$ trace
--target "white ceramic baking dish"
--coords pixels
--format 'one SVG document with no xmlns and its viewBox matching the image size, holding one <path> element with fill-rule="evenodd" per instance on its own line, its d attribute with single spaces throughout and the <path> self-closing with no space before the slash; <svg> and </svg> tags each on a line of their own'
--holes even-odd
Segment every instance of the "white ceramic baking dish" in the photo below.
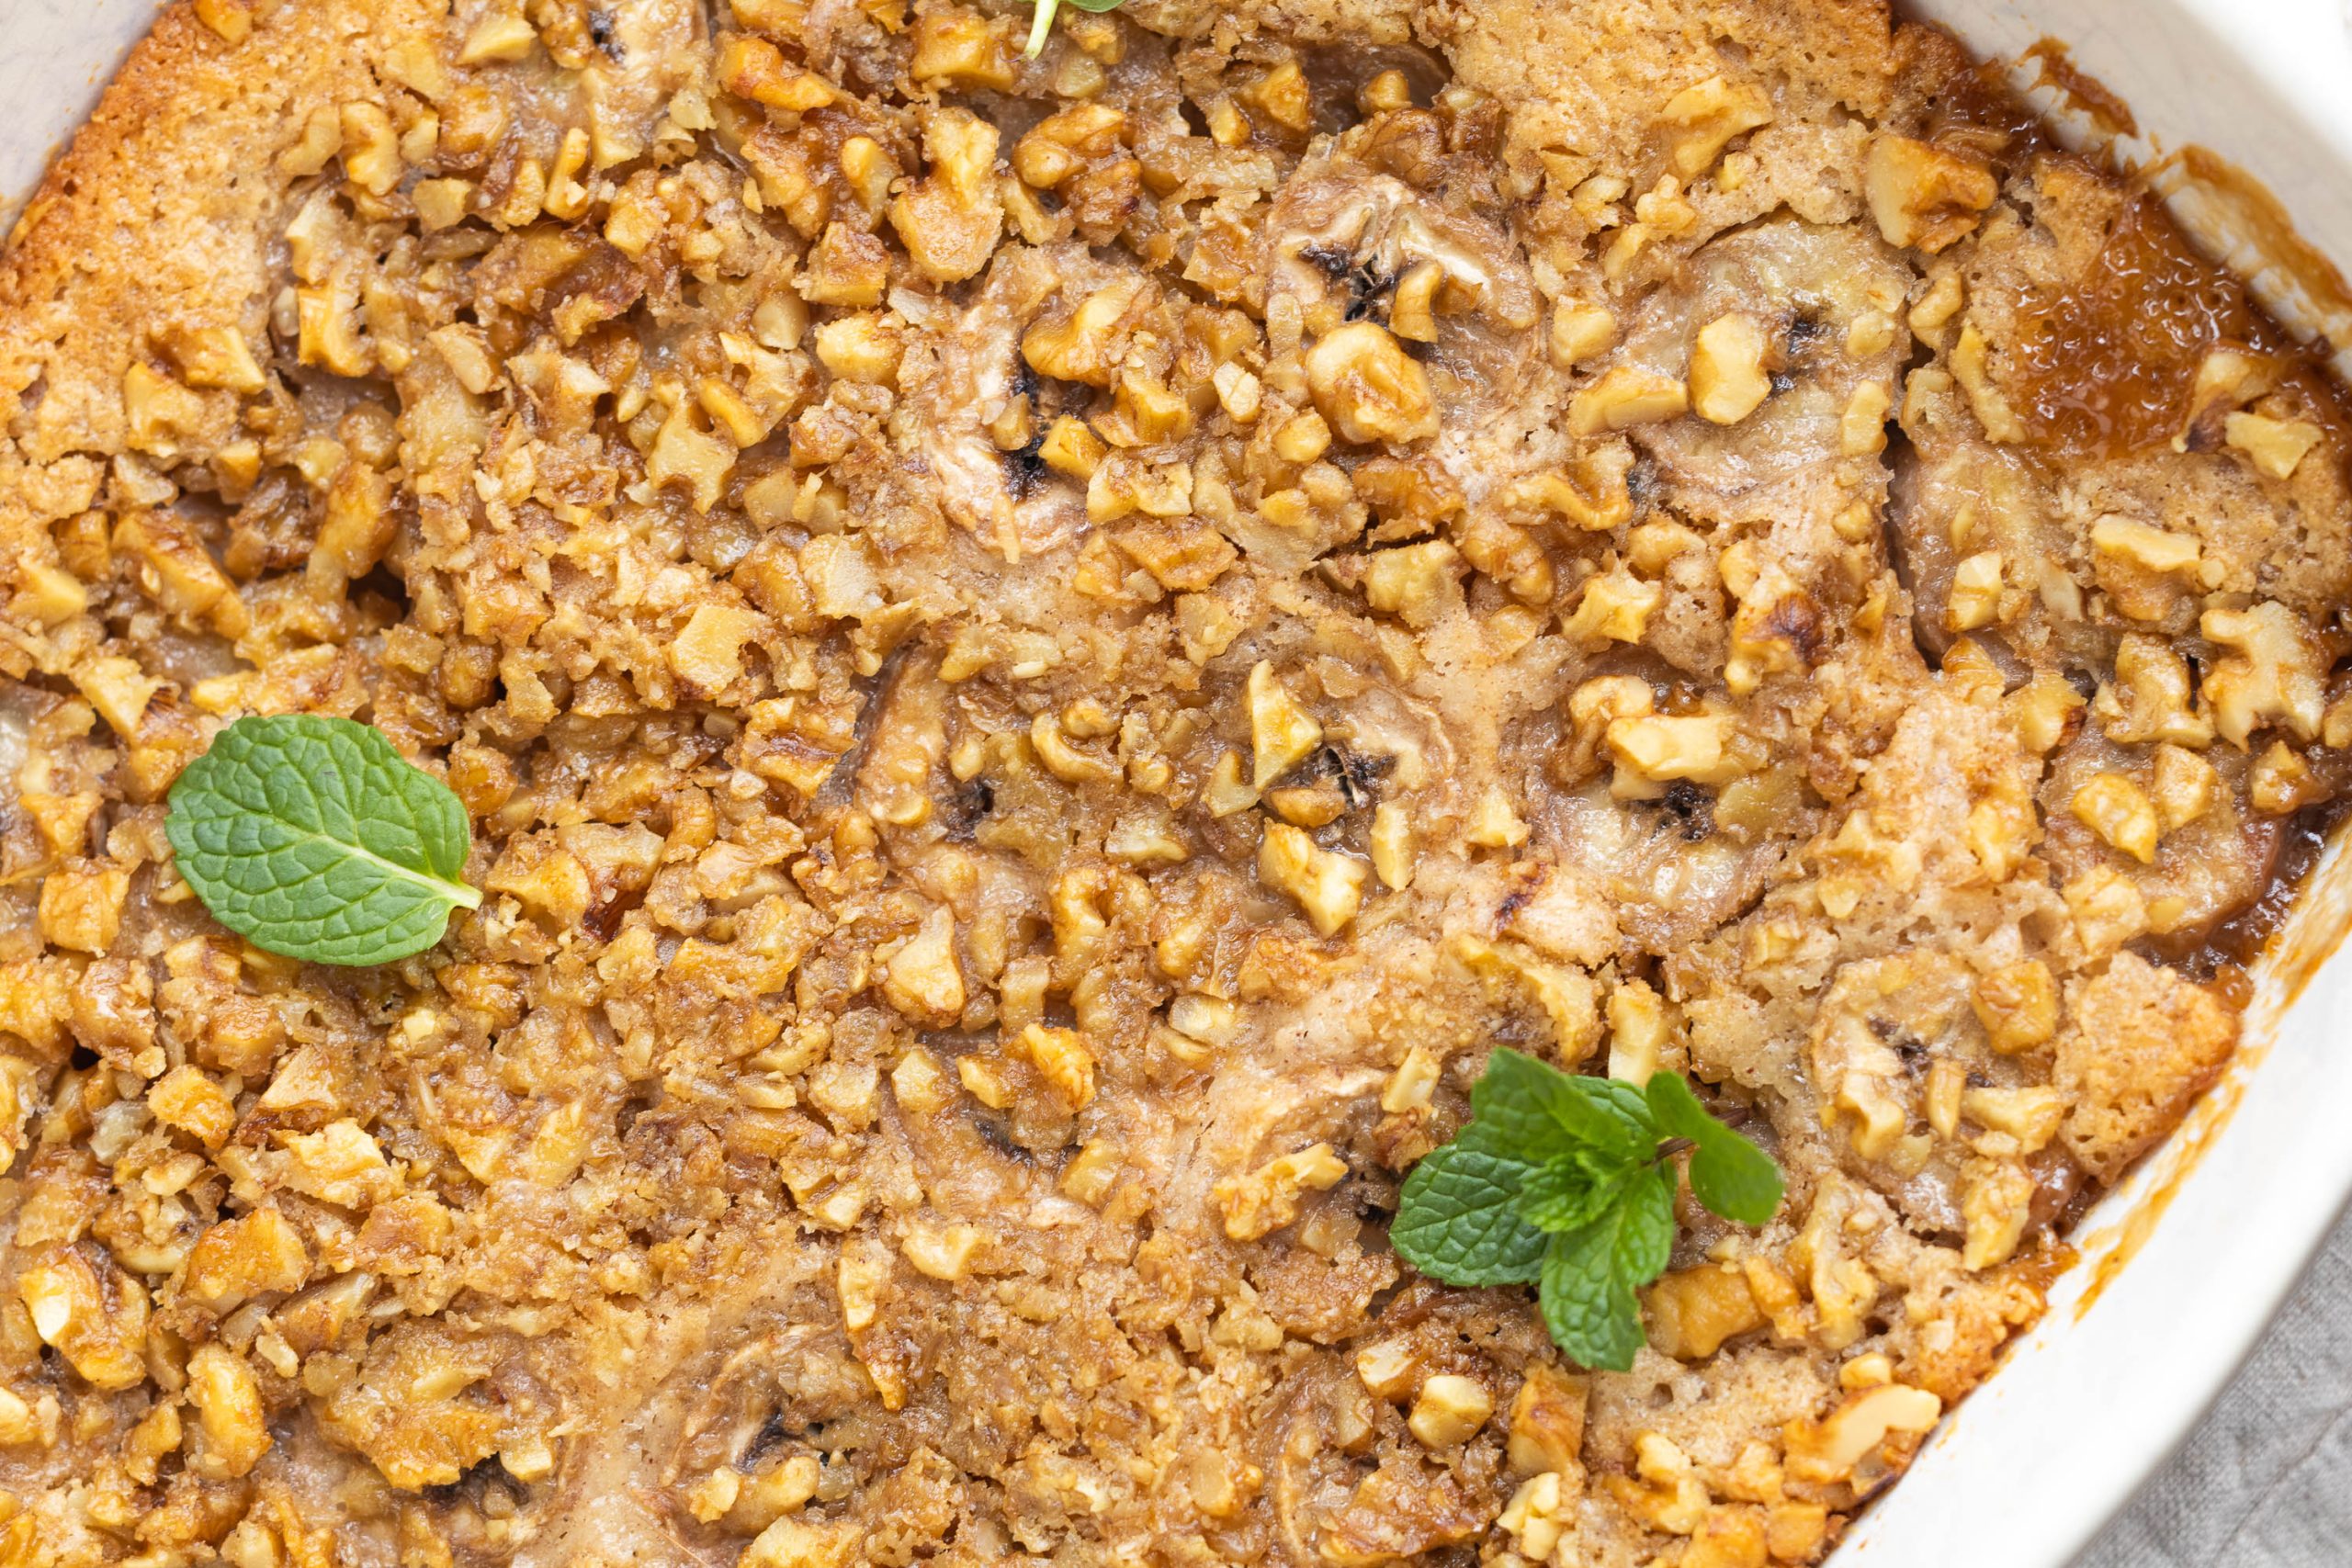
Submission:
<svg viewBox="0 0 2352 1568">
<path fill-rule="evenodd" d="M 2331 852 L 2265 967 L 2242 1058 L 2175 1138 L 2092 1213 L 2076 1239 L 2083 1259 L 2059 1284 L 2046 1320 L 1938 1434 L 1912 1472 L 1850 1534 L 1832 1568 L 2060 1568 L 2183 1437 L 2246 1354 L 2352 1192 L 2352 956 L 2326 962 L 2352 917 L 2352 861 Z M 1949 24 L 1980 53 L 2015 56 L 2045 37 L 2069 44 L 2075 62 L 2129 103 L 2143 133 L 2119 145 L 2135 160 L 2194 144 L 2217 152 L 2268 187 L 2317 253 L 2352 262 L 2352 35 L 2341 0 L 1908 0 L 1911 11 Z M 0 0 L 0 201 L 11 214 L 154 13 L 153 0 Z M 2352 368 L 2352 301 L 2302 264 L 2222 188 L 2174 178 L 2175 208 L 2292 323 L 2328 337 Z"/>
</svg>

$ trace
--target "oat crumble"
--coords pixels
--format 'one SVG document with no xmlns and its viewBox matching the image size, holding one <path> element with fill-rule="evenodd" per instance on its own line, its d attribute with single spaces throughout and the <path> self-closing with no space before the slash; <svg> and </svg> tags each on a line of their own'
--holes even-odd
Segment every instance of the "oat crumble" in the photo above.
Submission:
<svg viewBox="0 0 2352 1568">
<path fill-rule="evenodd" d="M 2348 780 L 2346 416 L 2338 389 L 2127 181 L 2059 148 L 1951 39 L 1863 0 L 1149 0 L 1060 17 L 1036 61 L 1013 0 L 190 0 L 161 17 L 0 256 L 0 757 L 16 786 L 0 816 L 0 1568 L 1129 1562 L 1737 1568 L 1814 1562 L 2041 1307 L 2070 1217 L 2174 1126 L 2234 1050 L 2245 958 Z M 1385 1241 L 1403 1171 L 1453 1134 L 1493 1045 L 1624 1077 L 1684 1070 L 1787 1169 L 1781 1217 L 1749 1233 L 1692 1205 L 1630 1374 L 1565 1365 L 1521 1291 L 1453 1291 L 1410 1275 Z M 483 901 L 433 951 L 379 969 L 328 970 L 261 953 L 211 922 L 171 864 L 164 793 L 231 718 L 294 710 L 367 719 L 464 801 Z"/>
</svg>

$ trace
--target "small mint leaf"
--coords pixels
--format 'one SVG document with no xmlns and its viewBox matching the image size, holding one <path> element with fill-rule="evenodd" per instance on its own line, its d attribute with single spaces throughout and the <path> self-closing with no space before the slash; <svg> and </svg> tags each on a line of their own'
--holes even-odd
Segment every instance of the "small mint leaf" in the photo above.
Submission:
<svg viewBox="0 0 2352 1568">
<path fill-rule="evenodd" d="M 1586 1146 L 1610 1161 L 1627 1165 L 1651 1156 L 1657 1137 L 1642 1091 L 1622 1081 L 1569 1074 L 1506 1047 L 1492 1052 L 1487 1068 L 1471 1093 L 1475 1119 L 1493 1129 L 1500 1151 L 1534 1165 L 1568 1147 Z"/>
<path fill-rule="evenodd" d="M 1770 1222 L 1781 1201 L 1785 1184 L 1777 1165 L 1762 1149 L 1711 1115 L 1681 1076 L 1661 1072 L 1651 1077 L 1645 1096 L 1660 1129 L 1665 1134 L 1687 1139 L 1694 1145 L 1688 1171 L 1693 1193 L 1711 1213 L 1741 1224 L 1758 1227 Z"/>
<path fill-rule="evenodd" d="M 1389 1237 L 1396 1251 L 1417 1269 L 1446 1283 L 1469 1286 L 1531 1283 L 1538 1277 L 1546 1237 L 1521 1216 L 1515 1201 L 1528 1167 L 1494 1150 L 1490 1137 L 1474 1122 L 1453 1142 L 1426 1156 L 1405 1180 Z"/>
<path fill-rule="evenodd" d="M 1555 1345 L 1575 1362 L 1589 1369 L 1628 1371 L 1644 1339 L 1637 1301 L 1619 1279 L 1613 1260 L 1614 1215 L 1582 1229 L 1551 1237 L 1540 1279 L 1539 1302 L 1545 1325 Z"/>
<path fill-rule="evenodd" d="M 1577 1150 L 1561 1155 L 1529 1168 L 1518 1199 L 1521 1214 L 1540 1230 L 1557 1233 L 1577 1230 L 1589 1224 L 1622 1197 L 1625 1180 L 1637 1168 L 1597 1159 L 1588 1151 Z"/>
<path fill-rule="evenodd" d="M 481 896 L 461 880 L 471 840 L 466 812 L 447 786 L 405 761 L 380 731 L 346 719 L 290 715 L 241 718 L 220 732 L 205 754 L 188 765 L 170 791 L 166 829 L 181 874 L 217 919 L 268 951 L 308 961 L 351 965 L 379 964 L 420 952 L 440 940 L 451 908 L 477 908 Z"/>
<path fill-rule="evenodd" d="M 1663 1272 L 1675 1234 L 1671 1179 L 1659 1166 L 1640 1169 L 1621 1190 L 1620 1200 L 1582 1229 L 1551 1236 L 1540 1280 L 1539 1302 L 1548 1332 L 1566 1355 L 1587 1368 L 1622 1371 L 1630 1370 L 1645 1338 L 1635 1289 Z"/>
<path fill-rule="evenodd" d="M 1617 1264 L 1628 1290 L 1646 1284 L 1665 1271 L 1678 1231 L 1673 1207 L 1676 1181 L 1670 1166 L 1660 1164 L 1645 1168 L 1626 1184 L 1618 1210 Z"/>
</svg>

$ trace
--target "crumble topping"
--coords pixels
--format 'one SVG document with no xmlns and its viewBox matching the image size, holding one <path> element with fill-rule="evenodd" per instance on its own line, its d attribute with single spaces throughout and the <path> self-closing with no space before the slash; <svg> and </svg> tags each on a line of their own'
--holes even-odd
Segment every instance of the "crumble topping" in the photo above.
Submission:
<svg viewBox="0 0 2352 1568">
<path fill-rule="evenodd" d="M 2235 1048 L 2240 972 L 2346 782 L 2346 421 L 2340 393 L 2138 189 L 2055 145 L 1951 39 L 1862 0 L 1152 0 L 1062 16 L 1036 61 L 1011 1 L 195 0 L 161 18 L 0 257 L 0 759 L 16 785 L 0 818 L 0 1564 L 313 1565 L 1534 1562 L 1735 1568 L 1814 1562 L 2041 1307 L 2070 1217 L 2171 1129 Z M 1385 1240 L 1403 1172 L 1453 1134 L 1491 1047 L 1632 1079 L 1683 1071 L 1788 1172 L 1781 1216 L 1750 1233 L 1691 1203 L 1629 1374 L 1564 1364 L 1523 1292 L 1444 1289 L 1403 1269 Z M 232 718 L 296 710 L 366 719 L 465 803 L 483 902 L 428 953 L 365 971 L 298 964 L 213 924 L 171 864 L 164 792 Z"/>
</svg>

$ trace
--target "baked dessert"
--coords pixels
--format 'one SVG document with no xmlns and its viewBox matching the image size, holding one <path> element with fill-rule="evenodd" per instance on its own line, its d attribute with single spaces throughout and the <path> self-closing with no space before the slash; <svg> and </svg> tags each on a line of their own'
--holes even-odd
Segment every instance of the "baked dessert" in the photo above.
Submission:
<svg viewBox="0 0 2352 1568">
<path fill-rule="evenodd" d="M 1728 1568 L 1813 1562 L 2041 1307 L 2071 1215 L 2173 1127 L 2233 1051 L 2245 960 L 2302 869 L 2346 775 L 2346 422 L 2338 389 L 2127 181 L 2056 146 L 1953 39 L 1862 0 L 1152 0 L 1059 17 L 1033 61 L 1028 7 L 1001 1 L 193 0 L 166 11 L 28 209 L 0 266 L 0 750 L 8 769 L 0 987 L 0 1563 L 314 1565 L 1539 1562 Z M 1760 1228 L 1714 1219 L 1688 1192 L 1627 1372 L 1564 1359 L 1525 1288 L 1457 1289 L 1406 1269 L 1386 1239 L 1406 1173 L 1455 1134 L 1498 1046 L 1587 1075 L 1681 1074 L 1779 1163 L 1787 1197 Z M 363 967 L 298 963 L 222 926 L 175 868 L 169 792 L 233 718 L 287 712 L 364 719 L 463 803 L 479 902 L 423 953 Z"/>
</svg>

